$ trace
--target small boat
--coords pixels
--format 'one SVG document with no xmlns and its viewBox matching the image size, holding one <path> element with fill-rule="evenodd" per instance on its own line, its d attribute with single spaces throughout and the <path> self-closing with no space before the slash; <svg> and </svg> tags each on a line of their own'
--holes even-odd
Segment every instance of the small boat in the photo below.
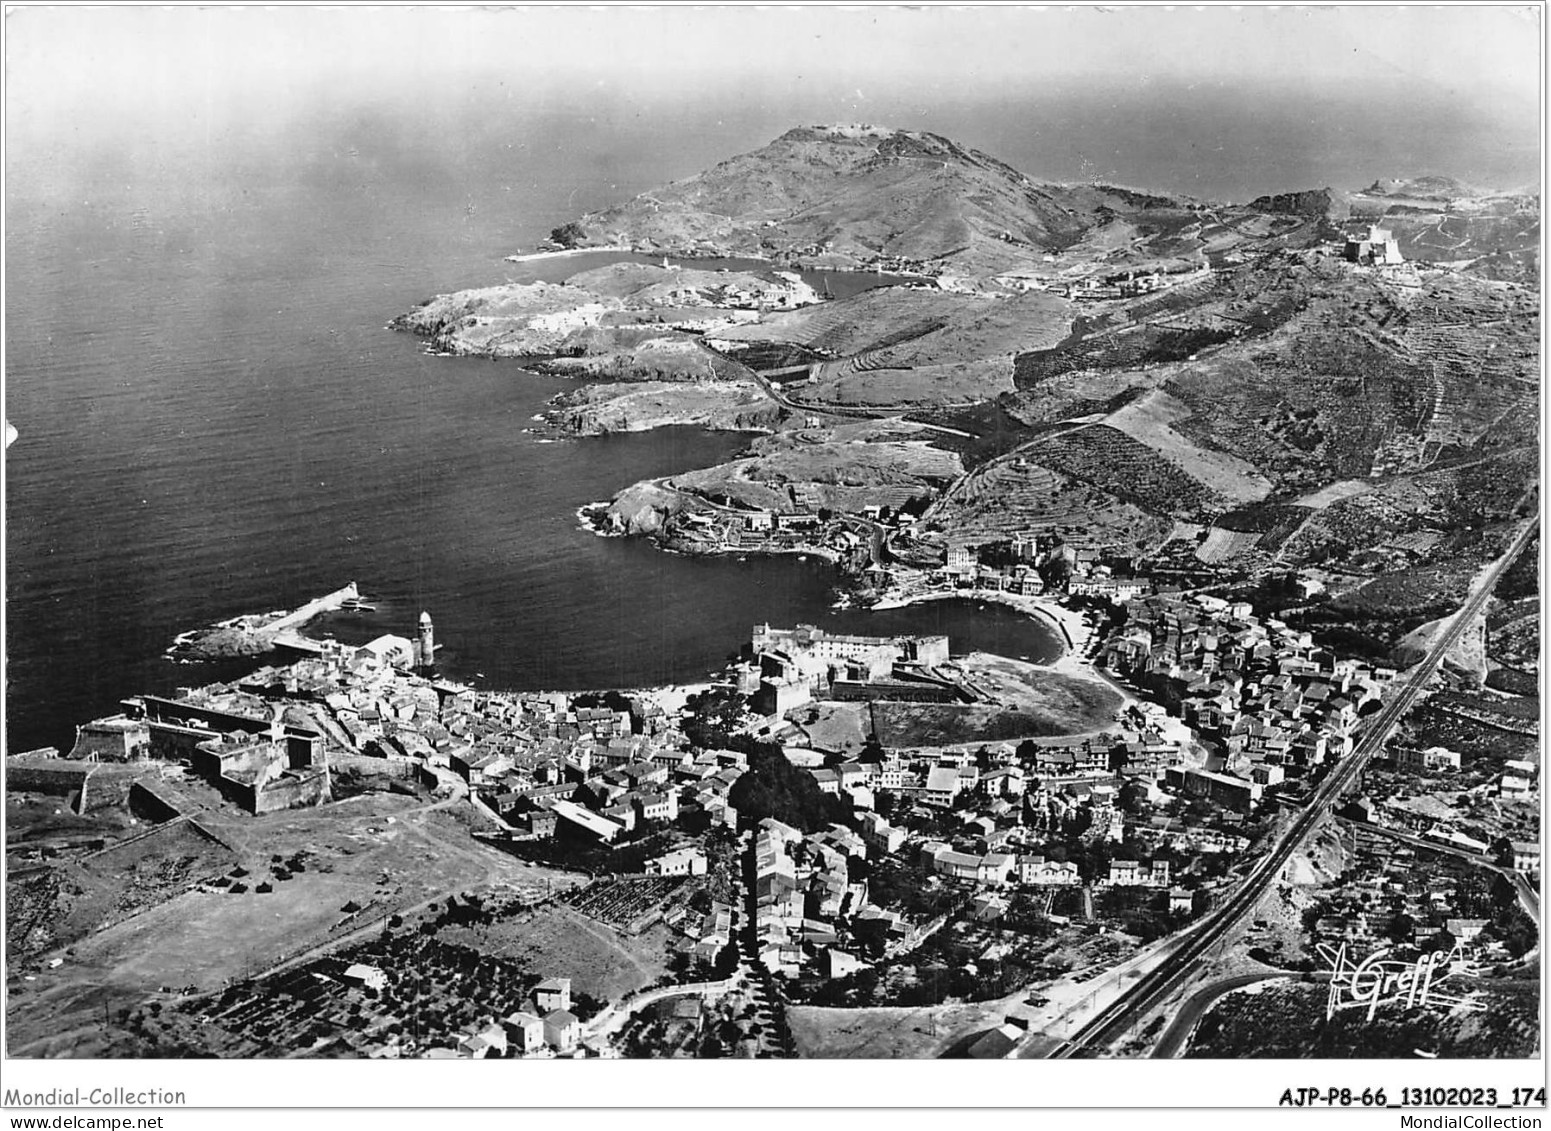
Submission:
<svg viewBox="0 0 1551 1131">
<path fill-rule="evenodd" d="M 356 612 L 376 612 L 376 606 L 367 603 L 359 599 L 347 599 L 341 603 L 341 610 Z"/>
</svg>

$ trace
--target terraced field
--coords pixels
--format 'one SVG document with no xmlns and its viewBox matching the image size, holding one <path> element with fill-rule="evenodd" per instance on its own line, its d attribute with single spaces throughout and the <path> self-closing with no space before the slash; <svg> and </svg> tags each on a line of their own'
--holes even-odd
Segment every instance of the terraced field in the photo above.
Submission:
<svg viewBox="0 0 1551 1131">
<path fill-rule="evenodd" d="M 825 359 L 822 355 L 800 345 L 775 341 L 731 342 L 707 339 L 705 344 L 757 372 L 762 373 L 818 363 Z"/>
<path fill-rule="evenodd" d="M 1165 535 L 1171 524 L 1093 487 L 1026 458 L 991 465 L 965 482 L 952 500 L 941 505 L 934 518 L 968 542 L 1004 540 L 1024 531 L 1054 533 L 1123 546 L 1152 543 Z"/>
<path fill-rule="evenodd" d="M 1222 498 L 1151 449 L 1125 433 L 1105 425 L 1092 425 L 1057 436 L 1042 444 L 1032 456 L 1037 462 L 1072 478 L 1082 480 L 1115 497 L 1153 513 L 1187 517 L 1224 508 Z"/>
<path fill-rule="evenodd" d="M 1019 355 L 1015 360 L 1014 377 L 1019 390 L 1035 388 L 1041 383 L 1066 374 L 1087 370 L 1121 369 L 1140 366 L 1149 345 L 1143 330 L 1139 327 Z"/>
<path fill-rule="evenodd" d="M 1507 328 L 1503 323 L 1488 329 L 1451 324 L 1437 324 L 1409 328 L 1402 337 L 1407 348 L 1428 366 L 1430 402 L 1425 439 L 1442 447 L 1451 445 L 1467 449 L 1499 418 L 1514 411 L 1535 411 L 1532 369 L 1511 341 L 1506 347 L 1492 335 Z"/>
<path fill-rule="evenodd" d="M 1191 415 L 1189 407 L 1163 390 L 1154 390 L 1130 402 L 1108 417 L 1104 423 L 1156 451 L 1195 480 L 1220 496 L 1240 502 L 1258 501 L 1271 493 L 1272 485 L 1251 463 L 1227 453 L 1204 448 L 1171 426 Z"/>
<path fill-rule="evenodd" d="M 822 408 L 831 404 L 909 409 L 937 405 L 966 405 L 988 400 L 1013 390 L 1011 357 L 905 368 L 885 367 L 877 360 L 888 355 L 880 351 L 818 366 L 818 383 L 792 394 L 793 402 Z"/>
<path fill-rule="evenodd" d="M 1022 421 L 1031 425 L 1076 419 L 1091 415 L 1102 415 L 1117 411 L 1129 401 L 1144 394 L 1157 380 L 1136 372 L 1119 372 L 1085 372 L 1069 374 L 1043 382 L 1033 388 L 1021 389 L 1006 401 L 1008 411 Z"/>
<path fill-rule="evenodd" d="M 634 936 L 660 919 L 666 907 L 681 900 L 687 880 L 683 877 L 634 877 L 596 881 L 569 894 L 564 900 L 581 913 Z"/>
<path fill-rule="evenodd" d="M 1252 551 L 1258 546 L 1261 537 L 1258 533 L 1229 530 L 1215 526 L 1210 531 L 1207 538 L 1195 552 L 1200 560 L 1214 564 L 1231 560 Z"/>
</svg>

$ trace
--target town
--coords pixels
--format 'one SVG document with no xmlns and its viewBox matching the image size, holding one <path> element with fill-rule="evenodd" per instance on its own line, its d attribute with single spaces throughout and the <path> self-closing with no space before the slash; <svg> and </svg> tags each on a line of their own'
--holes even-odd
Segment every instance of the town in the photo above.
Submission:
<svg viewBox="0 0 1551 1131">
<path fill-rule="evenodd" d="M 1059 626 L 1068 654 L 1055 669 L 955 651 L 946 636 L 862 636 L 756 624 L 736 663 L 698 687 L 579 693 L 480 690 L 440 676 L 429 613 L 412 639 L 387 634 L 357 646 L 290 635 L 280 645 L 301 656 L 228 683 L 124 699 L 120 713 L 79 726 L 75 748 L 11 756 L 6 781 L 13 819 L 64 804 L 83 827 L 110 811 L 135 815 L 119 833 L 39 825 L 7 846 L 19 922 L 26 980 L 57 978 L 77 940 L 39 925 L 59 898 L 58 873 L 134 847 L 134 893 L 102 926 L 192 892 L 233 901 L 272 898 L 329 865 L 319 847 L 284 843 L 283 819 L 390 799 L 457 814 L 469 846 L 532 880 L 465 887 L 427 902 L 391 897 L 390 867 L 305 947 L 263 973 L 172 989 L 121 1011 L 120 1028 L 146 1049 L 382 1057 L 827 1055 L 822 1010 L 917 1006 L 932 1023 L 905 1038 L 875 1025 L 862 1046 L 879 1055 L 928 1055 L 940 1018 L 973 1007 L 958 1053 L 979 1058 L 1036 1055 L 1106 1004 L 1105 978 L 1149 960 L 1159 944 L 1223 903 L 1258 854 L 1343 759 L 1406 676 L 1395 667 L 1340 655 L 1247 600 L 1200 591 L 1095 549 L 1033 534 L 949 551 L 939 567 L 888 582 L 932 597 L 997 596 Z M 1425 718 L 1396 733 L 1286 887 L 1262 903 L 1240 946 L 1269 969 L 1311 969 L 1321 942 L 1375 940 L 1422 950 L 1459 940 L 1507 970 L 1533 947 L 1540 779 L 1532 722 L 1512 742 L 1484 741 L 1468 673 L 1451 669 L 1434 678 Z M 643 974 L 570 969 L 559 945 L 537 969 L 521 960 L 523 932 L 573 932 L 584 922 Z M 1031 726 L 1021 692 L 1070 678 L 1080 673 L 1089 715 L 1051 731 Z M 380 842 L 420 812 L 384 810 L 360 828 Z M 468 994 L 426 972 L 479 971 Z M 161 851 L 193 867 L 176 876 Z M 1464 741 L 1431 741 L 1451 726 Z"/>
</svg>

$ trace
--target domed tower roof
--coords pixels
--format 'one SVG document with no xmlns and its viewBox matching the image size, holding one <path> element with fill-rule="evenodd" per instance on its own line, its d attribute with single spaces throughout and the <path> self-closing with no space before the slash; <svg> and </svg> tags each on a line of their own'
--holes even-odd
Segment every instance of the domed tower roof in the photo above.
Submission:
<svg viewBox="0 0 1551 1131">
<path fill-rule="evenodd" d="M 419 617 L 419 623 L 423 626 L 432 624 L 432 619 L 428 611 L 422 611 Z"/>
</svg>

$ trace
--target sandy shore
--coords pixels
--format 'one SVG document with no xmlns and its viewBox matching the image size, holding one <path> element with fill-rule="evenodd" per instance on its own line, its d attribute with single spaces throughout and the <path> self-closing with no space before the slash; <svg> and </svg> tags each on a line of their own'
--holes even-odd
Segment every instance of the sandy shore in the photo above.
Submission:
<svg viewBox="0 0 1551 1131">
<path fill-rule="evenodd" d="M 896 608 L 937 600 L 967 600 L 1001 604 L 1015 609 L 1027 615 L 1044 619 L 1060 631 L 1064 644 L 1062 656 L 1052 663 L 1044 666 L 1063 671 L 1069 662 L 1086 669 L 1088 665 L 1077 654 L 1090 643 L 1091 631 L 1080 614 L 1045 598 L 1022 596 L 1001 591 L 981 590 L 945 590 L 906 595 L 890 595 L 872 607 L 883 609 Z"/>
<path fill-rule="evenodd" d="M 633 253 L 634 249 L 627 246 L 609 246 L 566 249 L 518 254 L 504 257 L 504 261 L 518 263 L 572 257 L 591 254 L 622 253 Z"/>
<path fill-rule="evenodd" d="M 688 698 L 708 692 L 714 685 L 710 682 L 697 683 L 640 689 L 640 693 L 649 695 L 671 716 L 675 716 L 686 706 Z"/>
</svg>

